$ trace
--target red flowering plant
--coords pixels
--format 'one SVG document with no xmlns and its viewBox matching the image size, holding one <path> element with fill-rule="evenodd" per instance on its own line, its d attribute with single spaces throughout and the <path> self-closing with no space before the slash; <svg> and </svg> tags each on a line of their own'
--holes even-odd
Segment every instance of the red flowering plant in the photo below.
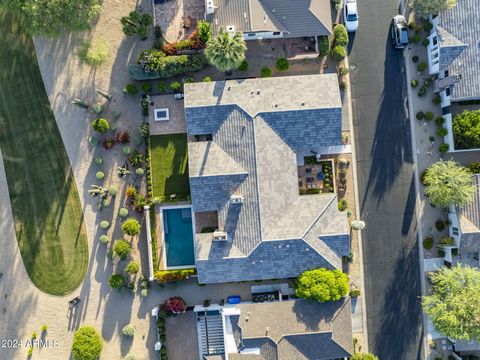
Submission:
<svg viewBox="0 0 480 360">
<path fill-rule="evenodd" d="M 186 311 L 187 305 L 183 299 L 179 297 L 172 297 L 165 301 L 165 303 L 161 306 L 161 310 L 167 312 L 174 314 L 184 313 Z"/>
</svg>

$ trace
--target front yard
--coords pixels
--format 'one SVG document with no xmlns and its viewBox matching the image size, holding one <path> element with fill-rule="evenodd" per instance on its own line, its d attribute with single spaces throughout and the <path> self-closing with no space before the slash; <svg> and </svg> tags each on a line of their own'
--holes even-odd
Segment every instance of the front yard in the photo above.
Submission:
<svg viewBox="0 0 480 360">
<path fill-rule="evenodd" d="M 188 169 L 187 138 L 186 134 L 169 134 L 165 135 L 157 135 L 151 136 L 151 151 L 153 190 L 154 197 L 159 197 L 163 200 L 168 200 L 171 195 L 175 194 L 177 200 L 187 200 L 190 194 L 189 184 Z"/>
</svg>

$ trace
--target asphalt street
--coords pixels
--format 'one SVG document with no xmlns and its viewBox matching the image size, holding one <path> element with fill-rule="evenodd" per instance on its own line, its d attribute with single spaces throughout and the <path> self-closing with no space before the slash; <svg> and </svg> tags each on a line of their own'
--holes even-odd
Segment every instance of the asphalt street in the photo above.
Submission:
<svg viewBox="0 0 480 360">
<path fill-rule="evenodd" d="M 363 233 L 363 243 L 366 301 L 369 350 L 383 360 L 406 360 L 423 359 L 423 335 L 420 299 L 420 285 L 418 249 L 416 240 L 415 193 L 411 138 L 406 96 L 406 84 L 402 52 L 393 48 L 390 37 L 390 25 L 392 17 L 400 12 L 398 0 L 359 0 L 359 30 L 354 36 L 350 36 L 350 66 L 353 116 L 356 145 L 360 207 L 361 216 L 367 226 Z"/>
</svg>

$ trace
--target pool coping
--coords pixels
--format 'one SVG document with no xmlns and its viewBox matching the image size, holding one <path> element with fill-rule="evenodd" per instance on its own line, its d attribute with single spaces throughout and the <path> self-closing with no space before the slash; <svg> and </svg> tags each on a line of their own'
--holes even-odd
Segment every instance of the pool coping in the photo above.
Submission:
<svg viewBox="0 0 480 360">
<path fill-rule="evenodd" d="M 162 255 L 163 264 L 165 264 L 165 270 L 174 270 L 189 269 L 196 268 L 196 251 L 195 236 L 196 232 L 195 223 L 195 215 L 193 210 L 193 206 L 191 205 L 177 205 L 159 206 L 159 210 L 161 225 L 163 246 L 165 250 Z M 167 257 L 166 242 L 165 244 L 166 239 L 164 230 L 165 228 L 163 216 L 163 210 L 176 209 L 180 209 L 182 208 L 189 208 L 191 212 L 192 218 L 192 236 L 194 255 L 194 264 L 190 265 L 178 266 L 168 266 Z"/>
</svg>

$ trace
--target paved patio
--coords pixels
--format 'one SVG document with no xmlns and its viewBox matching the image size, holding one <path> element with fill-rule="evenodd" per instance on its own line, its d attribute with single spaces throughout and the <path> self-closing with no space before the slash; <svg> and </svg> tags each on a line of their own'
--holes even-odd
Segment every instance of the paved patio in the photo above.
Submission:
<svg viewBox="0 0 480 360">
<path fill-rule="evenodd" d="M 150 107 L 148 121 L 149 119 L 150 131 L 151 135 L 174 134 L 181 133 L 185 133 L 186 129 L 184 113 L 184 104 L 183 100 L 177 100 L 174 95 L 171 94 L 167 95 L 155 95 L 151 97 L 154 105 Z M 155 121 L 154 116 L 155 109 L 168 109 L 169 119 L 162 121 Z"/>
<path fill-rule="evenodd" d="M 204 1 L 202 0 L 154 0 L 154 13 L 155 25 L 159 25 L 161 27 L 165 40 L 171 43 L 184 39 L 196 29 L 197 21 L 203 19 L 205 10 Z"/>
<path fill-rule="evenodd" d="M 187 353 L 189 359 L 199 359 L 198 346 L 198 341 L 195 312 L 191 311 L 186 312 L 186 313 L 167 318 L 165 323 L 166 331 L 166 346 L 169 360 L 185 360 Z"/>
</svg>

